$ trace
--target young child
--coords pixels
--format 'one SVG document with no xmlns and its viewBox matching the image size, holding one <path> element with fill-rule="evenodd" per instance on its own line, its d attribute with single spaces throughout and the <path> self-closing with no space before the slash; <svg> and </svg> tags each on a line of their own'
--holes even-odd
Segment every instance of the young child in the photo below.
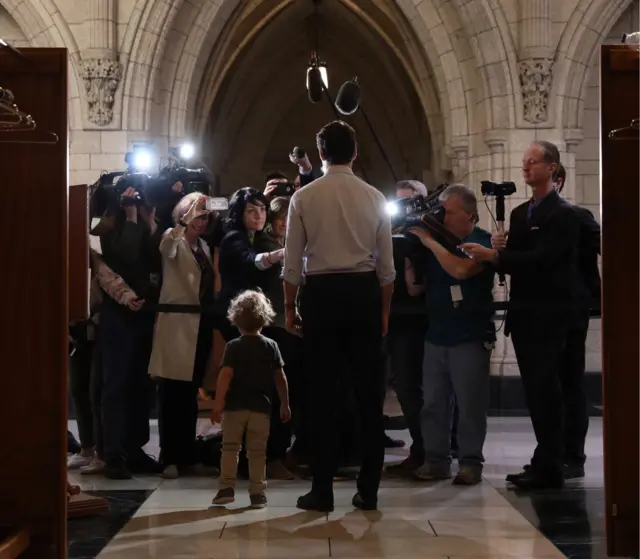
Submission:
<svg viewBox="0 0 640 559">
<path fill-rule="evenodd" d="M 289 405 L 287 381 L 283 369 L 284 364 L 277 343 L 261 334 L 262 328 L 269 325 L 276 316 L 271 304 L 263 292 L 245 291 L 232 300 L 227 317 L 240 331 L 241 337 L 230 341 L 226 346 L 217 383 L 212 422 L 220 422 L 224 411 L 223 430 L 223 444 L 219 490 L 212 502 L 215 506 L 234 502 L 238 457 L 246 430 L 246 448 L 249 465 L 250 485 L 249 492 L 251 508 L 263 508 L 267 505 L 265 476 L 267 439 L 269 434 L 274 381 L 281 404 L 280 415 L 282 422 L 289 422 L 291 414 Z"/>
</svg>

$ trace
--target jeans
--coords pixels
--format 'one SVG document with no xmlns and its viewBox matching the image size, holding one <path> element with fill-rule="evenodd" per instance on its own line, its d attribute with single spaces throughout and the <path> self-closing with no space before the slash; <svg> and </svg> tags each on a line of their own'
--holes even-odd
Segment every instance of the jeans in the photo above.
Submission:
<svg viewBox="0 0 640 559">
<path fill-rule="evenodd" d="M 70 358 L 69 366 L 70 376 L 70 391 L 77 422 L 80 441 L 82 449 L 93 449 L 95 445 L 94 417 L 92 409 L 91 390 L 92 361 L 95 344 L 91 342 L 85 341 L 76 345 L 76 350 Z"/>
<path fill-rule="evenodd" d="M 486 349 L 483 342 L 474 342 L 462 343 L 455 346 L 439 346 L 426 342 L 425 347 L 423 376 L 424 404 L 421 416 L 422 431 L 425 453 L 425 461 L 437 468 L 449 467 L 452 424 L 453 419 L 454 399 L 458 406 L 459 414 L 457 433 L 459 450 L 458 459 L 460 465 L 481 469 L 484 459 L 482 450 L 486 436 L 489 401 L 490 350 Z"/>
</svg>

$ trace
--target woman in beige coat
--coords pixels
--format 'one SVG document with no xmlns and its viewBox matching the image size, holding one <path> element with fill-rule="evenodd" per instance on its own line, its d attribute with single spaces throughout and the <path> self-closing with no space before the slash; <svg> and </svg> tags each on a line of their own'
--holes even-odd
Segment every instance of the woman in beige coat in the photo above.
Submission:
<svg viewBox="0 0 640 559">
<path fill-rule="evenodd" d="M 182 473 L 205 475 L 214 473 L 197 463 L 196 446 L 196 427 L 198 410 L 197 397 L 210 356 L 213 337 L 213 321 L 206 315 L 183 313 L 159 313 L 156 320 L 149 374 L 158 381 L 158 418 L 161 453 L 160 460 L 163 466 L 163 477 L 176 478 Z M 163 280 L 159 303 L 164 304 L 212 306 L 214 301 L 215 275 L 208 246 L 200 237 L 207 229 L 209 213 L 205 208 L 206 198 L 197 192 L 186 196 L 177 204 L 173 212 L 174 228 L 165 232 L 160 243 L 163 266 Z"/>
</svg>

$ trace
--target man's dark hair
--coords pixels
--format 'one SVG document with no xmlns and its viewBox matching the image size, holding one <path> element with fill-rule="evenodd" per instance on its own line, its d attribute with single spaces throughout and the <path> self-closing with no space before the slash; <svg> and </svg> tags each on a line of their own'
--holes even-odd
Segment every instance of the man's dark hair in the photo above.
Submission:
<svg viewBox="0 0 640 559">
<path fill-rule="evenodd" d="M 558 190 L 558 193 L 562 191 L 565 185 L 566 179 L 566 170 L 562 163 L 560 163 L 556 171 L 553 176 L 553 181 L 556 182 L 560 180 L 561 180 L 561 185 Z"/>
<path fill-rule="evenodd" d="M 244 218 L 244 212 L 247 205 L 252 204 L 258 206 L 268 207 L 268 203 L 266 197 L 259 191 L 251 187 L 244 187 L 235 192 L 232 196 L 229 202 L 227 221 L 227 226 L 228 230 L 245 231 Z"/>
<path fill-rule="evenodd" d="M 557 146 L 551 142 L 543 141 L 536 141 L 532 143 L 541 147 L 543 151 L 543 159 L 546 163 L 551 164 L 555 164 L 558 168 L 560 165 L 560 154 Z"/>
<path fill-rule="evenodd" d="M 277 179 L 284 179 L 288 180 L 288 179 L 287 175 L 280 171 L 275 170 L 277 171 L 272 171 L 270 172 L 266 175 L 264 180 L 265 184 L 272 180 Z"/>
<path fill-rule="evenodd" d="M 317 146 L 324 160 L 333 165 L 346 165 L 353 161 L 356 151 L 356 137 L 355 130 L 345 122 L 341 121 L 333 121 L 322 128 L 316 136 Z"/>
</svg>

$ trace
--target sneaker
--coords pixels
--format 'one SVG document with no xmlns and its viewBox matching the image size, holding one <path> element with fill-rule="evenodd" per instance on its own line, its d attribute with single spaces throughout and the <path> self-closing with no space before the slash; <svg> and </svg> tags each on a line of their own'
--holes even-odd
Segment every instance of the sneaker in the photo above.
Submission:
<svg viewBox="0 0 640 559">
<path fill-rule="evenodd" d="M 97 458 L 94 458 L 89 465 L 82 467 L 80 470 L 81 475 L 99 475 L 104 472 L 105 464 L 103 461 Z"/>
<path fill-rule="evenodd" d="M 212 505 L 224 505 L 232 503 L 235 501 L 235 490 L 232 488 L 223 488 L 225 489 L 220 489 L 212 501 Z"/>
<path fill-rule="evenodd" d="M 453 485 L 468 485 L 466 486 L 475 485 L 481 483 L 482 477 L 481 469 L 473 467 L 467 466 L 461 466 L 458 473 L 453 481 Z"/>
<path fill-rule="evenodd" d="M 75 454 L 68 458 L 67 463 L 67 469 L 70 470 L 79 469 L 90 465 L 94 458 L 94 455 L 84 456 L 79 454 Z"/>
<path fill-rule="evenodd" d="M 565 480 L 580 479 L 585 477 L 584 465 L 567 464 L 564 467 L 563 475 Z"/>
<path fill-rule="evenodd" d="M 253 509 L 264 509 L 267 505 L 267 500 L 266 495 L 262 494 L 251 494 L 250 497 L 250 507 Z"/>
<path fill-rule="evenodd" d="M 429 463 L 425 463 L 413 472 L 413 477 L 418 480 L 423 481 L 432 481 L 450 479 L 452 475 L 450 466 L 447 466 L 438 468 Z"/>
<path fill-rule="evenodd" d="M 162 477 L 166 479 L 177 479 L 180 475 L 180 473 L 177 466 L 175 465 L 169 465 L 164 468 L 164 469 L 162 473 Z"/>
</svg>

